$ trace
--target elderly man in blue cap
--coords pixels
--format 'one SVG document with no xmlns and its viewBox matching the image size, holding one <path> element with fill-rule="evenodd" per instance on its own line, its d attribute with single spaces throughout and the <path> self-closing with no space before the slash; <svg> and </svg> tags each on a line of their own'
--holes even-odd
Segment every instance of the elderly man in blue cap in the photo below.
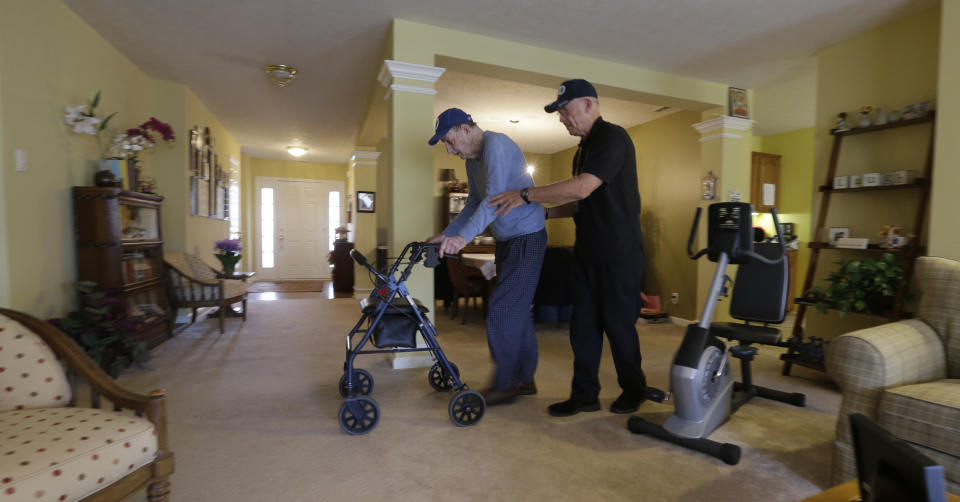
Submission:
<svg viewBox="0 0 960 502">
<path fill-rule="evenodd" d="M 504 134 L 481 130 L 468 114 L 457 108 L 450 108 L 439 115 L 430 146 L 442 141 L 447 152 L 466 160 L 469 194 L 463 210 L 441 233 L 429 238 L 427 242 L 440 242 L 441 255 L 458 253 L 467 243 L 489 226 L 496 240 L 496 285 L 490 296 L 486 322 L 488 343 L 496 368 L 492 386 L 482 393 L 488 405 L 510 402 L 517 396 L 537 393 L 534 377 L 538 361 L 538 348 L 530 309 L 541 269 L 547 240 L 542 206 L 535 203 L 526 203 L 508 215 L 497 216 L 488 204 L 488 196 L 508 190 L 517 190 L 524 196 L 533 185 L 522 151 L 511 139 Z"/>
<path fill-rule="evenodd" d="M 644 266 L 644 245 L 640 221 L 641 208 L 634 145 L 624 128 L 602 120 L 596 90 L 586 79 L 567 80 L 559 87 L 557 99 L 544 107 L 547 113 L 559 112 L 559 119 L 571 135 L 582 138 L 573 161 L 573 176 L 569 179 L 521 192 L 514 190 L 494 195 L 488 202 L 502 218 L 528 205 L 530 201 L 560 204 L 546 209 L 546 218 L 573 217 L 576 229 L 575 254 L 576 260 L 574 302 L 570 328 L 570 338 L 574 356 L 571 399 L 548 406 L 548 412 L 555 417 L 600 410 L 598 399 L 600 388 L 598 376 L 604 332 L 609 340 L 618 380 L 623 393 L 610 405 L 610 412 L 631 414 L 651 393 L 642 370 L 638 336 L 635 325 L 641 309 L 641 289 Z"/>
</svg>

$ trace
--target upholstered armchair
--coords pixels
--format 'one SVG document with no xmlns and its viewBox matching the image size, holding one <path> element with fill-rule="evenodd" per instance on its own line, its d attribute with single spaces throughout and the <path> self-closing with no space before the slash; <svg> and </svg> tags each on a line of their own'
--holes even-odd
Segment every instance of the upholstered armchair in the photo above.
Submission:
<svg viewBox="0 0 960 502">
<path fill-rule="evenodd" d="M 143 396 L 121 387 L 95 364 L 68 336 L 51 325 L 25 314 L 0 308 L 0 452 L 0 500 L 23 501 L 122 501 L 146 487 L 148 501 L 169 501 L 170 484 L 168 479 L 174 470 L 174 456 L 167 445 L 164 391 L 158 389 Z M 80 390 L 89 391 L 89 399 L 80 399 Z"/>
<path fill-rule="evenodd" d="M 218 278 L 215 270 L 197 257 L 183 252 L 164 253 L 164 261 L 168 271 L 170 295 L 175 308 L 190 308 L 192 312 L 192 322 L 196 321 L 197 307 L 212 306 L 219 307 L 219 325 L 220 333 L 224 333 L 224 319 L 232 304 L 242 302 L 242 319 L 246 320 L 247 303 L 246 298 L 246 284 L 240 280 Z"/>
<path fill-rule="evenodd" d="M 834 446 L 834 483 L 857 477 L 848 417 L 852 413 L 862 413 L 943 466 L 950 493 L 960 493 L 960 262 L 934 257 L 920 257 L 916 263 L 916 277 L 920 295 L 914 318 L 857 331 L 840 336 L 828 346 L 826 361 L 827 371 L 840 387 L 843 395 Z"/>
</svg>

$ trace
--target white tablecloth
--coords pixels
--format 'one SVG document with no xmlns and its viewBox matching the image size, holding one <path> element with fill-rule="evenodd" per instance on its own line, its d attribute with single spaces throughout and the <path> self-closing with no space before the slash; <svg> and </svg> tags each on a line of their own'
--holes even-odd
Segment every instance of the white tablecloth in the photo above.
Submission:
<svg viewBox="0 0 960 502">
<path fill-rule="evenodd" d="M 492 279 L 496 276 L 495 255 L 491 253 L 465 253 L 461 255 L 462 257 L 462 263 L 479 269 L 483 275 L 488 280 Z"/>
</svg>

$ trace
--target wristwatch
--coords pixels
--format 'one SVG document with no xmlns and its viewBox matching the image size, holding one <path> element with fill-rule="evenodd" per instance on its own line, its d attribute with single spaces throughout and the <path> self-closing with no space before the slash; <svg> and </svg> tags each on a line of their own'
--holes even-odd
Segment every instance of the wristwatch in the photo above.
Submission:
<svg viewBox="0 0 960 502">
<path fill-rule="evenodd" d="M 528 204 L 530 203 L 529 196 L 529 188 L 525 188 L 521 190 L 520 195 L 523 200 Z"/>
</svg>

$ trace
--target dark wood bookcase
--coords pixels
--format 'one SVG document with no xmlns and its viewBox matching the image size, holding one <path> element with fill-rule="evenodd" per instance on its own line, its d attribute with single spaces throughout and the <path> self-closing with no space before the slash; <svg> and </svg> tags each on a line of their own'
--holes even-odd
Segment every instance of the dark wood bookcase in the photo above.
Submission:
<svg viewBox="0 0 960 502">
<path fill-rule="evenodd" d="M 73 194 L 78 280 L 95 282 L 99 289 L 116 291 L 126 302 L 129 316 L 138 323 L 138 335 L 151 349 L 170 337 L 170 327 L 173 316 L 168 300 L 163 259 L 163 244 L 161 228 L 161 205 L 164 197 L 108 187 L 73 187 Z"/>
</svg>

